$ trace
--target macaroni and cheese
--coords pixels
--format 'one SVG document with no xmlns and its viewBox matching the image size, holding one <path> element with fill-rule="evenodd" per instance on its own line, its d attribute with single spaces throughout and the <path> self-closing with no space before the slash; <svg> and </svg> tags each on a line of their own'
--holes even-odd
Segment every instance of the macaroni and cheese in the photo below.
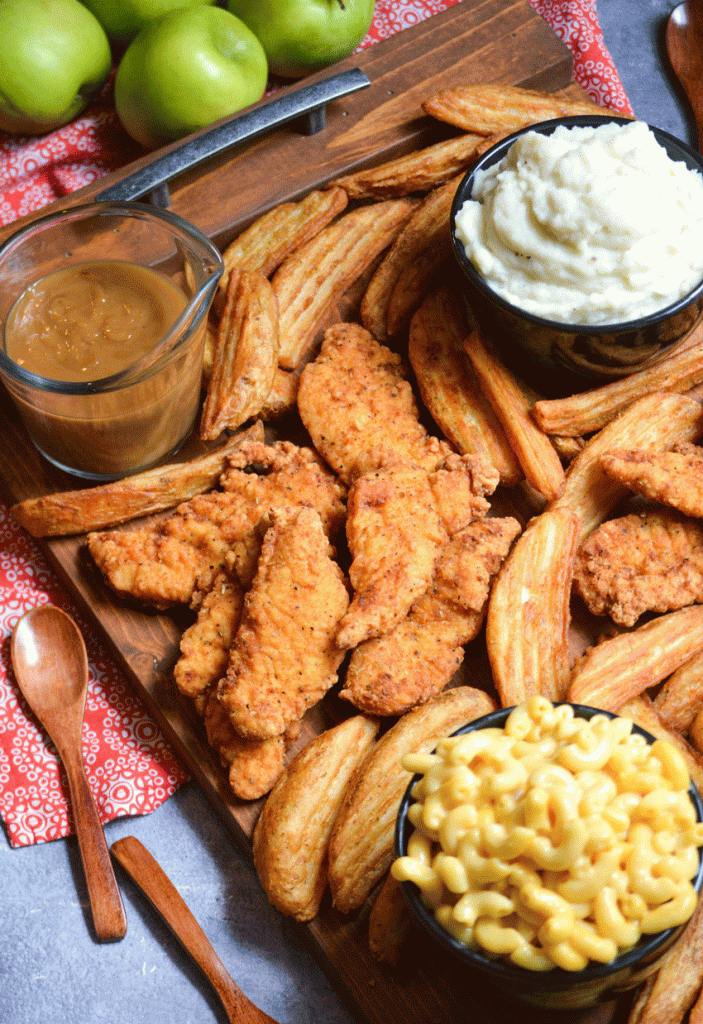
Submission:
<svg viewBox="0 0 703 1024">
<path fill-rule="evenodd" d="M 467 946 L 528 969 L 580 971 L 591 961 L 607 963 L 646 935 L 685 923 L 693 913 L 698 898 L 691 880 L 697 875 L 703 832 L 688 792 L 689 775 L 682 755 L 667 741 L 648 742 L 626 719 L 597 714 L 589 720 L 577 717 L 570 705 L 554 706 L 544 697 L 533 697 L 510 712 L 503 728 L 486 728 L 441 740 L 433 754 L 407 755 L 403 767 L 422 776 L 413 788 L 408 817 L 414 829 L 407 843 L 407 855 L 393 861 L 392 876 L 418 885 L 422 900 L 445 930 Z"/>
</svg>

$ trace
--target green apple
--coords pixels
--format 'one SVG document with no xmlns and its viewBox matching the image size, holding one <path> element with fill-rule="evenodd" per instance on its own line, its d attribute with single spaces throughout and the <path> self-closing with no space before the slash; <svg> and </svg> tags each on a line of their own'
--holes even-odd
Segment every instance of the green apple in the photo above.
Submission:
<svg viewBox="0 0 703 1024">
<path fill-rule="evenodd" d="M 0 129 L 8 132 L 26 134 L 44 134 L 71 121 L 78 115 L 107 80 L 112 62 L 109 40 L 99 22 L 78 0 L 0 0 Z"/>
<path fill-rule="evenodd" d="M 266 57 L 261 44 L 245 24 L 229 12 L 218 7 L 196 6 L 175 11 L 145 27 L 129 45 L 120 62 L 115 81 L 115 105 L 120 121 L 130 135 L 147 148 L 153 148 L 178 139 L 259 100 L 265 90 L 268 74 Z"/>
<path fill-rule="evenodd" d="M 374 0 L 228 0 L 228 9 L 244 21 L 260 40 L 266 53 L 271 72 L 284 77 L 298 78 L 321 69 L 349 55 L 366 34 L 373 18 Z"/>
<path fill-rule="evenodd" d="M 118 43 L 127 43 L 147 24 L 176 9 L 201 4 L 213 4 L 217 0 L 82 0 L 99 21 L 110 39 Z"/>
</svg>

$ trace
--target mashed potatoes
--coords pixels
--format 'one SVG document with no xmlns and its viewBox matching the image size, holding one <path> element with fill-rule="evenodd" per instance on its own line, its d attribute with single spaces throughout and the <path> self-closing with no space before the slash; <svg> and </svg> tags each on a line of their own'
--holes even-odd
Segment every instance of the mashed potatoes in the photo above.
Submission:
<svg viewBox="0 0 703 1024">
<path fill-rule="evenodd" d="M 619 324 L 655 312 L 684 296 L 703 279 L 703 176 L 679 161 L 672 161 L 645 123 L 634 121 L 626 125 L 605 124 L 596 128 L 558 127 L 550 137 L 531 130 L 515 141 L 502 161 L 477 175 L 472 198 L 463 204 L 456 218 L 456 233 L 473 265 L 497 293 L 513 304 L 537 316 L 571 325 Z"/>
</svg>

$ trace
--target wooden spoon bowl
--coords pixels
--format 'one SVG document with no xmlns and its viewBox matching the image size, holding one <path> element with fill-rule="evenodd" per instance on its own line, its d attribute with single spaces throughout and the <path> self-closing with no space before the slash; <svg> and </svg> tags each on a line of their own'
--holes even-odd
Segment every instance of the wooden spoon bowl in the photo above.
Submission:
<svg viewBox="0 0 703 1024">
<path fill-rule="evenodd" d="M 688 97 L 692 107 L 697 129 L 699 150 L 703 153 L 703 0 L 685 0 L 672 11 L 667 22 L 665 37 L 666 49 L 672 68 Z"/>
</svg>

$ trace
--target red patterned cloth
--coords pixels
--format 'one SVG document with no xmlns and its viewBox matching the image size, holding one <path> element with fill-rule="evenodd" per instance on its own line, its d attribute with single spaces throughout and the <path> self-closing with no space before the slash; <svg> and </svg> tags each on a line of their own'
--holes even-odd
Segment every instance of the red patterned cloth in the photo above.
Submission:
<svg viewBox="0 0 703 1024">
<path fill-rule="evenodd" d="M 19 617 L 33 606 L 49 602 L 59 605 L 75 617 L 86 639 L 91 672 L 83 739 L 89 777 L 103 823 L 120 816 L 146 813 L 158 807 L 188 776 L 114 664 L 106 657 L 97 637 L 72 605 L 43 558 L 40 548 L 13 521 L 0 501 L 0 813 L 13 846 L 29 845 L 65 836 L 71 829 L 65 798 L 62 772 L 52 747 L 27 710 L 10 669 L 9 636 Z M 136 158 L 143 151 L 121 128 L 112 104 L 112 86 L 109 82 L 95 105 L 71 124 L 41 138 L 13 137 L 0 132 L 0 224 L 7 224 L 66 195 Z M 595 101 L 626 113 L 632 112 L 599 28 L 595 0 L 529 0 L 534 8 L 567 44 L 574 55 L 575 77 Z M 366 47 L 452 6 L 461 0 L 377 0 L 372 27 L 359 48 Z"/>
</svg>

